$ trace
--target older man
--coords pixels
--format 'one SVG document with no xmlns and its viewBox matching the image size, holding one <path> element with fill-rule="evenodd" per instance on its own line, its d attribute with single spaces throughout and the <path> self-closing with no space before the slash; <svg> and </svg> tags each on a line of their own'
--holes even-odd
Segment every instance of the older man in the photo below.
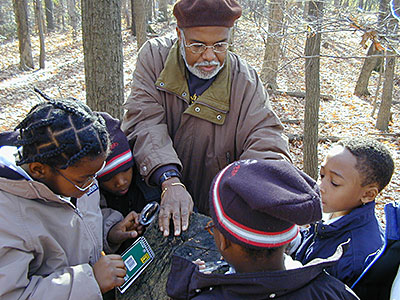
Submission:
<svg viewBox="0 0 400 300">
<path fill-rule="evenodd" d="M 125 105 L 127 112 L 121 125 L 133 146 L 133 153 L 141 173 L 149 185 L 158 185 L 162 188 L 159 225 L 165 236 L 169 235 L 169 224 L 172 217 L 176 235 L 187 229 L 193 205 L 202 213 L 208 214 L 208 191 L 213 177 L 229 163 L 239 159 L 255 158 L 260 159 L 289 159 L 287 138 L 282 134 L 282 125 L 271 108 L 266 94 L 255 70 L 236 55 L 228 51 L 231 28 L 242 13 L 240 5 L 234 0 L 179 0 L 174 7 L 174 14 L 177 20 L 177 38 L 165 37 L 150 40 L 140 50 L 133 79 L 131 94 Z"/>
</svg>

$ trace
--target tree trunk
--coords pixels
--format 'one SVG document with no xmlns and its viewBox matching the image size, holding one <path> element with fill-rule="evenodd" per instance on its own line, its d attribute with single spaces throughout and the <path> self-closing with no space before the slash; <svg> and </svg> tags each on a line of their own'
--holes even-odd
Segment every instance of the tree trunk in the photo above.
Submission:
<svg viewBox="0 0 400 300">
<path fill-rule="evenodd" d="M 265 44 L 265 48 L 264 59 L 261 74 L 261 78 L 266 85 L 274 91 L 278 88 L 277 83 L 277 76 L 279 64 L 280 54 L 280 46 L 282 38 L 283 25 L 284 8 L 285 10 L 286 0 L 280 1 L 271 1 L 269 5 L 268 26 L 268 36 Z"/>
<path fill-rule="evenodd" d="M 2 4 L 4 3 L 0 1 L 0 25 L 2 25 L 6 23 L 5 14 L 4 12 L 3 14 L 3 6 L 6 4 Z M 1 31 L 0 33 L 1 35 Z"/>
<path fill-rule="evenodd" d="M 142 0 L 133 0 L 134 2 L 134 8 L 135 24 L 136 30 L 137 44 L 137 48 L 140 49 L 142 45 L 146 42 L 147 38 L 146 31 L 146 1 Z"/>
<path fill-rule="evenodd" d="M 230 43 L 229 47 L 229 51 L 233 52 L 235 51 L 234 44 L 235 37 L 235 33 L 237 29 L 237 25 L 235 24 L 231 29 L 230 33 L 229 42 Z"/>
<path fill-rule="evenodd" d="M 34 68 L 31 45 L 30 36 L 30 32 L 28 20 L 28 13 L 27 0 L 13 0 L 13 4 L 16 22 L 17 23 L 18 39 L 19 43 L 20 65 L 20 70 L 29 70 Z"/>
<path fill-rule="evenodd" d="M 131 11 L 132 21 L 131 32 L 133 36 L 136 36 L 136 28 L 135 11 L 135 1 L 137 0 L 131 0 Z"/>
<path fill-rule="evenodd" d="M 192 261 L 199 258 L 206 262 L 214 262 L 220 260 L 221 255 L 216 248 L 213 237 L 204 229 L 210 218 L 201 214 L 193 213 L 190 218 L 190 225 L 187 231 L 183 232 L 180 237 L 163 237 L 156 222 L 150 225 L 146 230 L 144 236 L 147 240 L 155 255 L 154 260 L 150 263 L 148 267 L 126 291 L 124 294 L 116 293 L 116 299 L 121 300 L 147 300 L 151 299 L 158 300 L 166 300 L 170 299 L 166 294 L 166 283 L 171 267 L 171 259 L 174 254 Z"/>
<path fill-rule="evenodd" d="M 392 100 L 395 63 L 396 60 L 394 55 L 394 51 L 390 49 L 391 50 L 387 50 L 387 53 L 385 69 L 385 78 L 383 88 L 382 99 L 378 114 L 376 125 L 376 128 L 385 132 L 388 128 L 389 122 L 391 118 L 391 112 L 390 112 Z M 388 34 L 392 35 L 397 32 L 397 27 L 398 23 L 391 13 L 388 17 Z"/>
<path fill-rule="evenodd" d="M 388 129 L 389 122 L 391 118 L 391 109 L 393 89 L 393 84 L 395 65 L 395 57 L 386 57 L 385 74 L 385 78 L 383 86 L 382 98 L 381 103 L 378 114 L 376 124 L 376 128 L 383 131 L 387 131 Z M 391 51 L 387 51 L 387 55 L 394 55 L 395 53 Z"/>
<path fill-rule="evenodd" d="M 161 21 L 165 21 L 169 22 L 167 6 L 167 0 L 159 0 L 159 12 L 160 18 L 157 20 Z"/>
<path fill-rule="evenodd" d="M 123 60 L 121 29 L 121 4 L 120 0 L 82 0 L 82 29 L 84 56 L 85 73 L 86 91 L 86 100 L 88 105 L 94 110 L 107 112 L 116 118 L 122 119 L 123 113 L 122 105 L 124 101 Z"/>
<path fill-rule="evenodd" d="M 131 27 L 129 8 L 129 0 L 123 0 L 122 3 L 122 8 L 124 19 L 125 19 L 126 27 L 129 28 Z"/>
<path fill-rule="evenodd" d="M 153 18 L 153 0 L 144 0 L 145 4 L 146 23 L 151 23 Z"/>
<path fill-rule="evenodd" d="M 44 69 L 45 67 L 45 46 L 44 25 L 44 19 L 42 5 L 42 1 L 40 0 L 35 0 L 35 11 L 36 21 L 38 28 L 40 44 L 40 50 L 39 63 L 40 69 Z"/>
<path fill-rule="evenodd" d="M 316 180 L 318 176 L 318 154 L 317 150 L 318 142 L 318 126 L 319 114 L 320 92 L 320 57 L 319 59 L 321 39 L 320 26 L 320 19 L 322 18 L 323 2 L 321 1 L 311 1 L 309 4 L 308 16 L 309 20 L 313 22 L 313 27 L 315 31 L 308 34 L 305 47 L 305 55 L 309 57 L 305 62 L 305 82 L 306 90 L 304 124 L 304 138 L 303 151 L 304 171 L 310 176 Z"/>
<path fill-rule="evenodd" d="M 76 4 L 75 0 L 66 0 L 67 2 L 67 8 L 69 17 L 70 25 L 73 29 L 73 37 L 75 37 L 77 33 L 78 27 L 78 16 L 76 10 Z"/>
<path fill-rule="evenodd" d="M 55 29 L 54 20 L 54 9 L 53 0 L 45 0 L 46 16 L 47 31 L 51 31 Z"/>
<path fill-rule="evenodd" d="M 64 31 L 66 27 L 65 22 L 65 0 L 59 0 L 58 5 L 56 5 L 56 18 L 59 25 L 61 22 L 61 27 L 62 31 Z"/>
<path fill-rule="evenodd" d="M 370 95 L 368 88 L 369 79 L 371 75 L 373 70 L 379 70 L 379 67 L 382 67 L 383 57 L 378 57 L 375 55 L 381 55 L 382 53 L 376 49 L 374 44 L 372 43 L 367 52 L 367 57 L 364 61 L 354 92 L 355 95 L 360 96 L 366 96 Z"/>
</svg>

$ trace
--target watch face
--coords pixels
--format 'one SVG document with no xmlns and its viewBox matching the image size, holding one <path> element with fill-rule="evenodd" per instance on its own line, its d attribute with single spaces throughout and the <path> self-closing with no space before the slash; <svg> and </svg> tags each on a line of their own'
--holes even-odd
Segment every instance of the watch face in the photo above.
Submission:
<svg viewBox="0 0 400 300">
<path fill-rule="evenodd" d="M 174 170 L 169 170 L 171 171 L 167 171 L 162 174 L 159 181 L 160 181 L 160 185 L 165 181 L 173 177 L 177 177 L 179 178 L 181 177 L 179 173 L 178 172 Z"/>
</svg>

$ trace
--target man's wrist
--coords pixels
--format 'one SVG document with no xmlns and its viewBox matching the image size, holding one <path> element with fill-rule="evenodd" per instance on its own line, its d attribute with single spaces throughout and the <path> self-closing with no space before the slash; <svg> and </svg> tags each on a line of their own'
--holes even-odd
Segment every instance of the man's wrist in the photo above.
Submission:
<svg viewBox="0 0 400 300">
<path fill-rule="evenodd" d="M 178 178 L 180 181 L 181 175 L 177 170 L 172 170 L 174 169 L 170 170 L 169 170 L 161 174 L 161 175 L 159 179 L 159 185 L 162 186 L 164 182 L 172 178 Z"/>
</svg>

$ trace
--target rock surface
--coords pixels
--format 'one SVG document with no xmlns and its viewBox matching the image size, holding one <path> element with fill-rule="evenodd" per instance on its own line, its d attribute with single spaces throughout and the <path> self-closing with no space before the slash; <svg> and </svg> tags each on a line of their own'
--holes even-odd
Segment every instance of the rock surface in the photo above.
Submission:
<svg viewBox="0 0 400 300">
<path fill-rule="evenodd" d="M 136 300 L 168 300 L 169 298 L 166 294 L 166 284 L 171 265 L 171 259 L 173 254 L 192 260 L 199 258 L 205 261 L 216 261 L 220 259 L 220 255 L 215 246 L 213 237 L 204 229 L 210 218 L 200 214 L 193 213 L 191 217 L 189 229 L 178 237 L 163 237 L 162 233 L 159 231 L 157 222 L 155 222 L 148 227 L 144 235 L 150 246 L 154 252 L 155 258 L 147 268 L 131 286 L 122 294 L 116 291 L 116 299 L 121 300 L 135 299 Z"/>
</svg>

